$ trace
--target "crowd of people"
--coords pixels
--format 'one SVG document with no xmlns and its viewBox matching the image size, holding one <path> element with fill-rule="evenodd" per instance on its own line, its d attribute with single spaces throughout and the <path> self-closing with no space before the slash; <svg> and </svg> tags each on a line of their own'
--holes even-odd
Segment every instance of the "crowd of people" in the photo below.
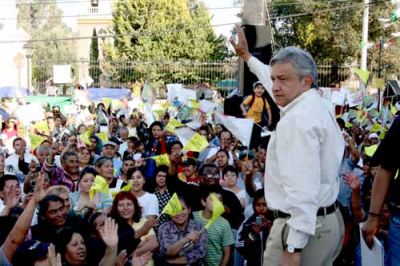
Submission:
<svg viewBox="0 0 400 266">
<path fill-rule="evenodd" d="M 359 223 L 366 220 L 368 227 L 363 229 L 368 244 L 373 233 L 387 249 L 390 245 L 389 219 L 395 216 L 389 200 L 378 203 L 371 203 L 374 199 L 373 184 L 381 165 L 391 173 L 398 168 L 398 158 L 393 152 L 387 165 L 388 150 L 398 147 L 399 118 L 394 113 L 393 120 L 376 130 L 374 126 L 379 120 L 361 123 L 355 118 L 333 116 L 315 88 L 316 80 L 315 64 L 309 54 L 297 48 L 286 48 L 271 60 L 271 67 L 266 68 L 247 52 L 243 33 L 239 31 L 239 41 L 234 47 L 261 81 L 254 84 L 254 93 L 240 105 L 244 116 L 251 118 L 261 127 L 270 127 L 271 118 L 270 103 L 262 96 L 267 90 L 281 109 L 281 120 L 270 138 L 259 138 L 248 148 L 210 114 L 195 131 L 208 142 L 208 146 L 200 151 L 188 150 L 173 130 L 167 130 L 171 117 L 167 110 L 159 119 L 148 125 L 139 109 L 113 110 L 101 102 L 78 113 L 76 117 L 66 116 L 58 106 L 52 106 L 44 114 L 48 132 L 32 131 L 45 138 L 35 148 L 21 131 L 21 122 L 10 114 L 2 123 L 0 146 L 0 265 L 212 265 L 333 265 L 361 265 Z M 175 193 L 183 209 L 175 215 L 166 215 L 163 211 Z M 223 205 L 224 211 L 220 217 L 213 218 L 215 196 Z M 393 127 L 386 134 L 393 145 L 380 145 L 385 131 L 393 122 Z M 379 232 L 372 232 L 376 225 L 376 217 L 380 218 Z M 300 75 L 300 69 L 311 70 Z M 166 156 L 167 160 L 158 160 L 159 156 Z"/>
</svg>

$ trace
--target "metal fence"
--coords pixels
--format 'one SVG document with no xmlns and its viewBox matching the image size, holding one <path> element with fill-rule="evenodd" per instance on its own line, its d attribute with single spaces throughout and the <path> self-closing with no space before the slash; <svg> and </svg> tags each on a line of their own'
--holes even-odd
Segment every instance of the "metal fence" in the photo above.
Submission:
<svg viewBox="0 0 400 266">
<path fill-rule="evenodd" d="M 49 91 L 49 87 L 58 87 L 58 94 L 68 94 L 68 89 L 78 83 L 92 87 L 117 88 L 130 88 L 136 82 L 142 82 L 147 81 L 155 88 L 157 93 L 164 88 L 166 84 L 173 83 L 180 83 L 189 88 L 202 84 L 221 91 L 227 92 L 239 86 L 238 59 L 225 60 L 227 61 L 209 62 L 183 61 L 169 62 L 154 61 L 150 62 L 124 61 L 90 61 L 86 60 L 63 62 L 59 62 L 42 61 L 33 65 L 33 86 L 36 93 L 45 94 Z M 357 66 L 352 65 L 338 65 L 331 62 L 325 62 L 318 65 L 319 79 L 319 85 L 325 87 L 338 82 L 346 80 L 351 75 L 351 69 Z M 52 84 L 53 69 L 53 65 L 62 65 L 65 64 L 71 65 L 72 73 L 72 80 L 71 84 Z"/>
</svg>

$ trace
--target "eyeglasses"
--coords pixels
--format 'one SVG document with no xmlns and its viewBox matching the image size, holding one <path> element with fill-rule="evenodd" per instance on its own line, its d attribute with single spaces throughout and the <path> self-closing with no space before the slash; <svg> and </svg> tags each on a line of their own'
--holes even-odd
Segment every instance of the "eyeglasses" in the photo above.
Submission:
<svg viewBox="0 0 400 266">
<path fill-rule="evenodd" d="M 203 178 L 208 179 L 219 179 L 220 177 L 220 175 L 218 174 L 205 174 L 201 175 Z"/>
</svg>

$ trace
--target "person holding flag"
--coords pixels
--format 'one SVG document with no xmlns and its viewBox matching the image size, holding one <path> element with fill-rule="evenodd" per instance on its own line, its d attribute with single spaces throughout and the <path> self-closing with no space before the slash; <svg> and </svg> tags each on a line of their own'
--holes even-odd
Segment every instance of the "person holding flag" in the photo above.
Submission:
<svg viewBox="0 0 400 266">
<path fill-rule="evenodd" d="M 217 186 L 215 187 L 211 187 L 202 190 L 201 197 L 201 202 L 204 209 L 194 213 L 194 219 L 204 225 L 208 235 L 207 254 L 205 258 L 206 265 L 211 266 L 225 266 L 229 264 L 229 262 L 232 250 L 232 246 L 235 242 L 231 227 L 228 221 L 220 216 L 224 212 L 224 208 L 221 202 L 222 198 L 222 189 Z"/>
<path fill-rule="evenodd" d="M 159 248 L 159 254 L 163 262 L 169 265 L 203 265 L 207 250 L 207 237 L 203 227 L 199 222 L 193 220 L 190 206 L 186 196 L 180 195 L 179 196 L 175 193 L 170 200 L 162 212 L 170 215 L 171 220 L 161 225 L 158 232 Z"/>
</svg>

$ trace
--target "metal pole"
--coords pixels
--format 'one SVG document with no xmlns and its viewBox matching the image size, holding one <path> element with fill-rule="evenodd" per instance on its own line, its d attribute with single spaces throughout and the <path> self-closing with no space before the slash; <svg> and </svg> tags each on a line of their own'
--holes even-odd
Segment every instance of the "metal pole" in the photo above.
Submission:
<svg viewBox="0 0 400 266">
<path fill-rule="evenodd" d="M 361 58 L 361 69 L 366 70 L 367 68 L 367 51 L 368 35 L 368 31 L 369 7 L 369 0 L 364 0 L 364 11 L 363 15 L 362 34 L 362 39 Z"/>
<path fill-rule="evenodd" d="M 380 80 L 381 76 L 381 61 L 382 49 L 384 44 L 383 43 L 383 39 L 381 38 L 379 43 L 379 47 L 378 64 L 378 77 Z M 381 88 L 378 88 L 378 112 L 380 111 L 381 103 Z"/>
</svg>

